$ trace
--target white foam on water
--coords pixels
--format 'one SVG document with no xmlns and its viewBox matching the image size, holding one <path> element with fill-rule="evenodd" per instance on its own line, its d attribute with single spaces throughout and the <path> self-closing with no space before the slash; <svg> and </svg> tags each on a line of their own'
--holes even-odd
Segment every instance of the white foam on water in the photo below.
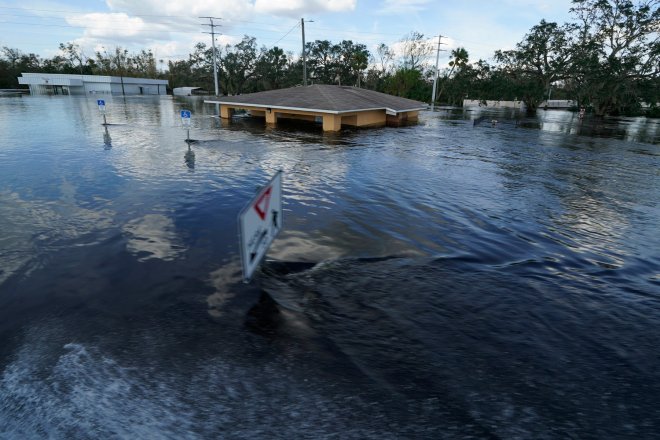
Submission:
<svg viewBox="0 0 660 440">
<path fill-rule="evenodd" d="M 190 370 L 178 363 L 164 366 L 135 368 L 124 366 L 94 347 L 76 343 L 68 343 L 60 347 L 60 356 L 50 356 L 43 341 L 24 345 L 0 375 L 0 439 L 138 438 L 157 439 L 246 438 L 326 438 L 338 435 L 342 438 L 396 438 L 395 434 L 387 431 L 388 421 L 384 415 L 363 418 L 355 417 L 355 406 L 369 409 L 373 404 L 354 396 L 334 391 L 334 386 L 313 380 L 294 379 L 290 367 L 277 362 L 255 363 L 234 363 L 215 358 L 210 362 L 194 365 Z"/>
<path fill-rule="evenodd" d="M 191 430 L 191 424 L 187 408 L 168 390 L 151 389 L 140 382 L 140 376 L 134 369 L 124 368 L 111 359 L 102 356 L 95 350 L 80 344 L 71 343 L 64 346 L 65 351 L 51 368 L 44 369 L 39 351 L 27 346 L 21 350 L 16 361 L 6 367 L 0 379 L 0 438 L 153 438 L 198 438 Z"/>
</svg>

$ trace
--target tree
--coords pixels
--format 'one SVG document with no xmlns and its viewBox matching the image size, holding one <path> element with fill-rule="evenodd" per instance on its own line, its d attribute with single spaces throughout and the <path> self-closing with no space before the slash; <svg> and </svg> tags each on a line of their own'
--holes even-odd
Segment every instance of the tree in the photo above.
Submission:
<svg viewBox="0 0 660 440">
<path fill-rule="evenodd" d="M 378 45 L 377 50 L 378 60 L 380 64 L 380 70 L 383 76 L 390 70 L 394 58 L 394 54 L 393 50 L 383 43 Z"/>
<path fill-rule="evenodd" d="M 247 82 L 254 74 L 256 64 L 257 56 L 256 38 L 245 35 L 241 41 L 233 47 L 229 45 L 226 46 L 226 55 L 221 60 L 221 64 L 224 70 L 226 85 L 226 92 L 229 94 L 241 94 Z"/>
<path fill-rule="evenodd" d="M 339 73 L 340 59 L 340 47 L 327 40 L 318 40 L 306 43 L 306 50 L 308 67 L 314 82 L 324 84 L 333 84 L 337 82 Z"/>
<path fill-rule="evenodd" d="M 438 93 L 438 98 L 442 96 L 445 86 L 448 82 L 448 80 L 452 75 L 457 68 L 460 71 L 466 68 L 468 64 L 469 59 L 469 55 L 466 49 L 462 47 L 455 48 L 451 52 L 451 59 L 449 62 L 450 69 L 441 84 L 440 89 Z M 435 102 L 436 97 L 433 97 Z"/>
<path fill-rule="evenodd" d="M 191 86 L 189 82 L 192 75 L 190 61 L 186 60 L 173 61 L 169 60 L 168 63 L 168 79 L 170 87 L 174 88 L 176 87 Z"/>
<path fill-rule="evenodd" d="M 544 98 L 552 82 L 566 78 L 572 53 L 569 49 L 571 42 L 571 35 L 575 27 L 571 25 L 562 26 L 542 20 L 538 25 L 534 26 L 514 50 L 506 51 L 496 51 L 495 58 L 501 65 L 501 67 L 517 85 L 522 99 L 530 113 L 535 112 L 538 105 Z"/>
<path fill-rule="evenodd" d="M 414 31 L 402 39 L 401 41 L 403 53 L 402 56 L 404 69 L 417 70 L 423 71 L 422 64 L 429 56 L 433 49 L 432 45 L 424 39 L 424 34 Z"/>
<path fill-rule="evenodd" d="M 100 69 L 102 74 L 109 75 L 126 76 L 131 69 L 131 62 L 128 50 L 119 46 L 116 46 L 113 52 L 108 53 L 105 49 L 104 52 L 97 51 L 95 55 L 96 57 L 96 63 Z"/>
<path fill-rule="evenodd" d="M 8 62 L 11 68 L 16 68 L 18 61 L 24 55 L 19 49 L 11 48 L 4 46 L 2 50 L 4 57 Z"/>
<path fill-rule="evenodd" d="M 431 92 L 431 88 L 428 81 L 424 78 L 422 72 L 416 69 L 409 69 L 401 67 L 394 72 L 395 73 L 385 79 L 384 90 L 386 93 L 411 99 L 419 100 L 423 100 L 427 99 Z"/>
<path fill-rule="evenodd" d="M 338 44 L 337 49 L 339 53 L 339 60 L 338 69 L 340 77 L 339 84 L 355 85 L 359 87 L 361 82 L 362 71 L 368 67 L 368 61 L 370 56 L 369 52 L 364 44 L 354 43 L 350 40 L 345 40 Z"/>
<path fill-rule="evenodd" d="M 85 61 L 85 56 L 82 50 L 78 44 L 70 42 L 66 43 L 60 43 L 59 48 L 63 55 L 68 61 L 70 65 L 72 70 L 76 67 L 76 63 L 78 68 L 78 72 L 82 75 L 84 73 Z"/>
<path fill-rule="evenodd" d="M 256 82 L 254 86 L 256 92 L 258 91 L 282 88 L 289 63 L 289 60 L 283 50 L 277 47 L 269 49 L 262 47 L 255 69 L 255 76 Z"/>
<path fill-rule="evenodd" d="M 130 73 L 134 76 L 139 77 L 156 78 L 158 75 L 155 57 L 151 51 L 142 50 L 130 57 L 131 68 Z"/>
<path fill-rule="evenodd" d="M 574 54 L 571 74 L 576 94 L 582 97 L 592 105 L 597 116 L 622 111 L 627 107 L 637 104 L 647 81 L 657 79 L 660 72 L 660 45 L 659 32 L 660 14 L 660 0 L 573 0 L 571 11 L 578 20 L 578 40 L 573 49 Z"/>
</svg>

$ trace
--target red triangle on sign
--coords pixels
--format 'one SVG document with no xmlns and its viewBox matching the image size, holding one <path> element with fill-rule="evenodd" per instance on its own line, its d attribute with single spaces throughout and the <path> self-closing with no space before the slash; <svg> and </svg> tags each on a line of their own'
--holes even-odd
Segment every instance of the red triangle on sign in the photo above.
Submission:
<svg viewBox="0 0 660 440">
<path fill-rule="evenodd" d="M 272 185 L 263 193 L 255 203 L 254 208 L 257 213 L 261 219 L 261 220 L 265 220 L 265 218 L 269 208 L 269 204 L 272 190 Z"/>
</svg>

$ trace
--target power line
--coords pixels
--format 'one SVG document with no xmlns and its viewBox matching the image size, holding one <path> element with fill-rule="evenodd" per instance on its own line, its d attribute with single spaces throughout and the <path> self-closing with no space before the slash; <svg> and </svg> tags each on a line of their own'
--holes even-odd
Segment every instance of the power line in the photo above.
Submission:
<svg viewBox="0 0 660 440">
<path fill-rule="evenodd" d="M 141 29 L 136 29 L 133 27 L 122 27 L 112 26 L 104 27 L 104 29 L 115 30 L 120 31 L 125 30 L 137 33 L 148 32 L 166 32 L 188 34 L 197 34 L 199 31 L 175 30 L 165 30 L 164 27 L 172 25 L 170 23 L 144 23 L 145 26 Z M 87 25 L 67 24 L 44 23 L 26 22 L 6 21 L 0 21 L 0 23 L 31 26 L 41 26 L 86 29 L 91 27 Z M 255 31 L 269 33 L 281 33 L 283 30 L 277 30 L 261 28 L 242 28 L 246 31 Z M 192 28 L 193 24 L 191 23 L 190 27 Z"/>
<path fill-rule="evenodd" d="M 179 19 L 184 18 L 195 19 L 195 17 L 186 15 L 168 15 L 146 14 L 128 14 L 124 12 L 73 11 L 61 10 L 42 9 L 24 8 L 18 8 L 0 7 L 0 9 L 6 9 L 32 11 L 45 12 L 56 12 L 78 14 L 125 14 L 129 17 L 155 17 Z M 401 37 L 400 33 L 369 32 L 367 31 L 348 31 L 351 33 L 370 35 L 392 36 Z M 250 20 L 226 19 L 226 23 L 238 22 L 241 23 L 250 23 L 262 25 L 272 26 L 272 23 L 268 23 Z M 157 22 L 151 21 L 144 24 L 165 25 L 171 25 L 172 21 L 162 22 Z M 1 15 L 20 17 L 34 17 L 33 15 L 17 14 L 0 14 Z M 320 27 L 315 29 L 325 31 L 332 31 L 336 33 L 337 29 Z M 281 30 L 273 30 L 266 28 L 257 28 L 257 30 L 273 32 L 281 32 Z M 105 21 L 121 21 L 121 19 L 111 18 L 106 18 Z M 69 20 L 80 20 L 84 18 L 65 17 Z M 59 16 L 52 17 L 44 17 L 48 19 L 66 18 Z M 42 15 L 35 18 L 44 18 Z"/>
<path fill-rule="evenodd" d="M 292 28 L 282 37 L 275 42 L 274 45 L 275 45 L 281 41 L 281 40 L 285 38 L 296 28 L 301 24 L 297 22 L 296 23 Z"/>
<path fill-rule="evenodd" d="M 28 8 L 4 7 L 0 5 L 0 9 L 4 9 L 41 12 L 55 12 L 75 14 L 125 14 L 132 17 L 153 17 L 174 18 L 178 19 L 183 18 L 189 18 L 193 20 L 197 17 L 189 15 L 179 15 L 145 14 L 129 14 L 125 12 L 117 11 L 85 11 L 63 10 Z M 239 22 L 259 24 L 268 25 L 272 25 L 272 23 L 254 21 L 252 20 L 227 19 L 226 22 Z M 28 17 L 28 15 L 15 15 L 18 16 L 24 16 Z M 3 14 L 7 16 L 12 14 Z M 170 22 L 166 23 L 170 25 Z"/>
<path fill-rule="evenodd" d="M 113 26 L 103 26 L 102 30 L 119 32 L 128 31 L 133 34 L 141 35 L 150 34 L 148 38 L 153 39 L 171 39 L 170 34 L 198 34 L 198 31 L 180 29 L 182 30 L 172 30 L 172 21 L 144 21 L 138 30 L 133 27 Z M 139 14 L 128 15 L 124 12 L 105 12 L 26 8 L 17 8 L 0 6 L 0 10 L 34 11 L 56 13 L 87 14 L 95 13 L 102 14 L 126 14 L 128 18 L 139 17 L 146 17 L 180 19 L 193 19 L 193 17 L 185 15 Z M 83 17 L 67 17 L 68 24 L 44 23 L 6 20 L 0 22 L 5 25 L 34 26 L 68 29 L 90 29 L 90 25 L 76 24 Z M 328 31 L 327 34 L 334 35 L 338 38 L 347 34 L 361 34 L 368 44 L 377 41 L 378 36 L 401 37 L 400 33 L 393 33 L 345 30 L 313 27 L 315 30 Z M 262 28 L 257 26 L 239 29 L 243 32 L 255 31 L 262 34 L 267 33 L 279 33 L 283 31 L 274 29 L 271 23 L 266 23 L 250 20 L 225 20 L 224 23 L 242 22 L 269 26 Z M 288 38 L 298 26 L 304 26 L 303 22 L 294 24 L 284 35 L 276 39 L 272 38 L 259 38 L 260 41 L 275 45 Z M 460 45 L 475 45 L 497 50 L 499 46 L 482 42 L 478 42 L 452 38 L 453 41 Z M 12 30 L 12 33 L 28 33 L 32 35 L 41 33 L 31 28 Z M 56 16 L 50 17 L 35 17 L 36 19 L 47 20 L 65 19 L 65 17 Z M 115 17 L 106 17 L 105 21 L 119 23 L 122 19 Z M 0 14 L 0 16 L 19 17 L 33 17 L 29 15 L 11 14 Z M 240 39 L 242 35 L 224 33 L 228 37 Z M 109 36 L 91 36 L 97 40 L 113 37 Z M 48 31 L 44 34 L 53 34 Z M 194 23 L 190 23 L 190 29 Z"/>
<path fill-rule="evenodd" d="M 127 14 L 124 12 L 108 12 L 86 11 L 62 10 L 49 9 L 27 8 L 5 7 L 0 6 L 0 9 L 46 12 L 54 12 L 78 14 L 90 14 L 94 13 L 105 14 L 125 14 L 129 17 L 155 17 L 179 19 L 184 18 L 194 19 L 195 17 L 184 15 L 144 14 Z M 335 34 L 345 33 L 382 36 L 397 37 L 401 38 L 401 33 L 380 32 L 351 30 L 349 31 L 339 31 L 335 28 L 314 27 L 316 30 L 329 31 Z M 251 20 L 227 19 L 226 23 L 238 22 L 241 23 L 252 23 L 261 25 L 272 26 L 272 23 L 268 23 Z M 465 40 L 454 39 L 454 41 L 488 47 L 498 47 L 498 46 L 481 42 Z M 277 30 L 270 28 L 248 28 L 244 30 L 256 30 L 264 32 L 281 32 L 281 30 Z M 152 22 L 145 22 L 146 25 L 172 25 L 171 21 L 165 22 Z M 15 14 L 0 14 L 1 15 L 20 17 L 33 17 L 33 15 Z M 33 25 L 36 23 L 23 23 L 6 21 L 2 23 Z M 120 21 L 122 19 L 106 18 L 106 21 Z M 58 16 L 52 17 L 45 17 L 46 19 L 65 18 Z M 69 17 L 68 20 L 77 20 L 77 18 Z M 190 33 L 186 31 L 175 31 L 181 33 Z M 86 26 L 71 26 L 74 27 L 82 27 L 86 28 Z M 112 28 L 115 29 L 128 29 L 126 28 Z M 42 16 L 37 18 L 45 18 Z"/>
<path fill-rule="evenodd" d="M 147 14 L 129 14 L 125 12 L 117 11 L 104 11 L 102 12 L 96 11 L 64 10 L 52 9 L 30 8 L 11 7 L 0 6 L 0 9 L 26 11 L 67 13 L 74 14 L 90 14 L 94 13 L 105 14 L 125 14 L 130 17 L 155 17 L 179 19 L 184 18 L 194 19 L 196 17 L 185 15 Z M 351 30 L 349 31 L 339 31 L 335 28 L 314 27 L 317 30 L 326 31 L 330 31 L 336 34 L 345 33 L 370 35 L 401 38 L 401 33 L 380 32 Z M 451 38 L 456 42 L 492 48 L 500 48 L 499 46 L 487 43 Z M 252 23 L 260 25 L 272 26 L 272 23 L 261 22 L 252 20 L 226 19 L 225 22 L 229 24 L 233 22 L 246 23 Z M 281 32 L 281 30 L 273 30 L 265 28 L 256 28 L 255 30 L 266 32 Z M 5 21 L 1 23 L 16 24 L 34 25 L 34 23 L 21 23 Z M 171 21 L 167 22 L 150 22 L 153 24 L 172 25 Z M 8 14 L 0 14 L 1 15 L 8 15 L 24 17 L 33 17 L 30 15 Z M 179 33 L 195 33 L 197 32 L 175 31 Z M 62 17 L 51 17 L 54 18 L 64 18 Z M 115 19 L 106 19 L 110 21 Z"/>
<path fill-rule="evenodd" d="M 134 33 L 149 33 L 156 34 L 160 33 L 163 34 L 167 33 L 182 34 L 199 34 L 199 31 L 170 30 L 158 29 L 138 29 L 122 27 L 106 27 L 103 29 L 115 31 L 129 30 Z M 64 25 L 44 23 L 40 23 L 39 26 L 64 28 L 79 29 L 87 29 L 87 26 L 77 25 Z M 4 24 L 25 25 L 34 26 L 36 23 L 15 22 L 7 21 L 0 21 L 0 24 Z M 263 41 L 279 41 L 283 38 L 276 40 L 273 38 L 262 38 Z M 231 34 L 224 34 L 224 35 L 237 38 L 241 38 L 241 35 Z M 35 31 L 31 29 L 25 29 L 24 32 L 31 34 L 35 33 Z M 267 31 L 271 33 L 276 31 Z M 45 34 L 52 35 L 51 33 L 47 33 Z"/>
</svg>

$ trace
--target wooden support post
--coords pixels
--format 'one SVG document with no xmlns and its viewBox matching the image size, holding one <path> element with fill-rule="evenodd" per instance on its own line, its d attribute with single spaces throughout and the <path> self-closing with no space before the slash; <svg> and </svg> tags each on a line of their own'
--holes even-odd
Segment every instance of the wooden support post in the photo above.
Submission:
<svg viewBox="0 0 660 440">
<path fill-rule="evenodd" d="M 266 110 L 265 114 L 266 124 L 269 125 L 276 125 L 277 121 L 277 114 L 270 108 Z"/>
<path fill-rule="evenodd" d="M 224 119 L 231 119 L 232 116 L 234 111 L 234 108 L 226 106 L 227 105 L 221 105 L 220 110 L 220 117 Z"/>
<path fill-rule="evenodd" d="M 341 119 L 342 119 L 341 115 L 327 114 L 323 114 L 323 131 L 340 131 L 341 127 Z"/>
<path fill-rule="evenodd" d="M 407 120 L 410 122 L 417 122 L 418 120 L 418 111 L 412 111 L 407 113 Z"/>
</svg>

